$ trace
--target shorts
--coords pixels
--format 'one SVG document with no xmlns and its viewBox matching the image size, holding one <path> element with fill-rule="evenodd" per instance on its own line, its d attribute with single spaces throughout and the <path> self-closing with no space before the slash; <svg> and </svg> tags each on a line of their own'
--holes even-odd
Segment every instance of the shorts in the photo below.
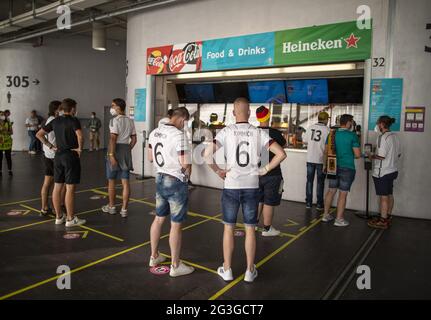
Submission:
<svg viewBox="0 0 431 320">
<path fill-rule="evenodd" d="M 188 186 L 187 182 L 182 182 L 176 177 L 160 173 L 156 175 L 156 215 L 159 217 L 167 217 L 170 213 L 172 222 L 181 223 L 187 218 L 188 204 Z"/>
<path fill-rule="evenodd" d="M 335 178 L 336 179 L 329 179 L 329 188 L 334 189 L 340 189 L 338 190 L 349 192 L 352 184 L 355 178 L 356 170 L 348 168 L 337 168 L 337 174 Z"/>
<path fill-rule="evenodd" d="M 237 217 L 240 205 L 242 207 L 243 217 L 243 221 L 245 225 L 250 226 L 255 226 L 257 222 L 259 199 L 259 189 L 258 188 L 254 189 L 223 189 L 222 198 L 223 223 L 229 225 L 235 225 L 237 221 Z"/>
<path fill-rule="evenodd" d="M 43 159 L 44 166 L 45 170 L 45 176 L 48 176 L 53 177 L 54 175 L 54 159 L 48 158 L 44 156 Z"/>
<path fill-rule="evenodd" d="M 259 202 L 269 206 L 280 206 L 283 190 L 283 186 L 284 182 L 282 176 L 280 175 L 268 176 L 267 175 L 259 177 Z"/>
<path fill-rule="evenodd" d="M 383 196 L 392 195 L 393 193 L 393 185 L 394 181 L 398 176 L 398 172 L 394 172 L 379 178 L 373 176 L 373 177 L 376 193 L 379 196 Z"/>
<path fill-rule="evenodd" d="M 108 180 L 118 180 L 120 179 L 125 180 L 129 180 L 130 178 L 130 171 L 128 170 L 121 170 L 121 169 L 118 165 L 114 168 L 112 168 L 111 164 L 109 160 L 110 159 L 106 159 L 106 176 Z"/>
<path fill-rule="evenodd" d="M 54 159 L 54 183 L 79 184 L 80 182 L 81 168 L 80 163 L 80 159 L 78 153 L 74 151 L 69 150 L 65 151 L 57 152 Z"/>
</svg>

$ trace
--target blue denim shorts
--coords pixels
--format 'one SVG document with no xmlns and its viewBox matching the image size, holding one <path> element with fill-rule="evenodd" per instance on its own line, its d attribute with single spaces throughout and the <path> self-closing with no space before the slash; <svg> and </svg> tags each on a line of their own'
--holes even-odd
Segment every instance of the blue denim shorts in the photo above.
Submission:
<svg viewBox="0 0 431 320">
<path fill-rule="evenodd" d="M 348 168 L 337 168 L 337 174 L 335 179 L 329 179 L 329 188 L 336 189 L 340 189 L 338 190 L 349 192 L 352 184 L 355 178 L 356 170 Z"/>
<path fill-rule="evenodd" d="M 120 170 L 122 169 L 118 166 L 117 166 L 113 168 L 112 167 L 110 162 L 109 159 L 106 159 L 106 176 L 108 180 L 118 180 L 122 179 L 129 180 L 130 178 L 130 171 L 128 170 Z"/>
<path fill-rule="evenodd" d="M 160 217 L 167 217 L 170 213 L 172 222 L 181 223 L 187 218 L 188 204 L 188 183 L 181 181 L 175 177 L 160 173 L 156 175 L 156 215 Z"/>
<path fill-rule="evenodd" d="M 255 226 L 257 222 L 259 199 L 259 189 L 257 188 L 255 189 L 223 189 L 222 198 L 223 223 L 230 225 L 235 225 L 237 221 L 237 217 L 240 205 L 242 207 L 243 217 L 244 224 L 248 226 Z"/>
<path fill-rule="evenodd" d="M 269 206 L 280 206 L 283 190 L 283 180 L 282 176 L 278 175 L 271 176 L 265 175 L 260 177 L 259 178 L 259 202 Z"/>
</svg>

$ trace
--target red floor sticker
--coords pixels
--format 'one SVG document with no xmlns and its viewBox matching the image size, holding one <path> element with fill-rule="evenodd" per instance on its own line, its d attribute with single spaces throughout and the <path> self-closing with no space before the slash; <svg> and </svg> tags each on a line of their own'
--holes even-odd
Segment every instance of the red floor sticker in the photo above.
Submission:
<svg viewBox="0 0 431 320">
<path fill-rule="evenodd" d="M 150 268 L 150 272 L 156 275 L 162 275 L 166 274 L 170 272 L 170 267 L 166 266 L 155 266 Z"/>
<path fill-rule="evenodd" d="M 241 230 L 235 230 L 234 232 L 234 236 L 241 237 L 245 235 L 245 232 Z"/>
<path fill-rule="evenodd" d="M 16 216 L 22 214 L 22 212 L 20 211 L 13 210 L 6 213 L 8 214 L 6 215 L 11 216 Z"/>
<path fill-rule="evenodd" d="M 77 233 L 67 233 L 69 234 L 65 234 L 63 237 L 63 238 L 68 240 L 80 238 L 81 235 Z"/>
<path fill-rule="evenodd" d="M 98 195 L 94 195 L 90 197 L 91 200 L 95 200 L 107 198 L 104 196 Z"/>
</svg>

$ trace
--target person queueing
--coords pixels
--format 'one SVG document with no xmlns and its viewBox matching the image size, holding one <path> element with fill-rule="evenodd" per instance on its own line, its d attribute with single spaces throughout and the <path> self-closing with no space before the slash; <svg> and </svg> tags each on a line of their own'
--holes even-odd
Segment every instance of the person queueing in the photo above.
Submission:
<svg viewBox="0 0 431 320">
<path fill-rule="evenodd" d="M 67 98 L 62 101 L 62 103 L 60 107 L 64 115 L 56 118 L 44 126 L 37 132 L 37 137 L 42 143 L 55 152 L 54 163 L 54 179 L 53 202 L 56 215 L 55 224 L 59 225 L 65 223 L 65 227 L 72 227 L 82 225 L 87 221 L 80 219 L 74 214 L 74 201 L 76 185 L 80 183 L 81 169 L 80 160 L 80 156 L 82 152 L 83 138 L 80 121 L 74 116 L 78 105 L 73 99 Z M 61 205 L 61 196 L 64 185 L 66 185 L 66 191 L 65 202 L 67 214 L 67 218 L 62 214 Z M 45 136 L 52 131 L 55 133 L 56 141 L 56 145 L 51 144 Z"/>
<path fill-rule="evenodd" d="M 11 155 L 12 149 L 12 137 L 13 131 L 11 122 L 7 120 L 5 113 L 2 111 L 0 111 L 0 177 L 2 176 L 3 154 L 4 154 L 6 159 L 9 177 L 13 175 L 12 168 L 12 159 Z"/>
<path fill-rule="evenodd" d="M 326 195 L 324 213 L 322 220 L 322 222 L 330 222 L 335 218 L 329 213 L 333 199 L 338 189 L 339 191 L 337 206 L 337 215 L 333 226 L 341 227 L 345 227 L 349 225 L 349 223 L 344 217 L 347 196 L 350 191 L 351 186 L 355 178 L 356 173 L 354 160 L 361 157 L 360 143 L 358 137 L 355 132 L 351 131 L 353 123 L 353 116 L 349 114 L 343 114 L 340 118 L 340 126 L 335 133 L 335 149 L 337 162 L 336 175 L 336 179 L 329 179 L 329 189 Z M 326 165 L 325 163 L 324 171 L 326 171 Z"/>
<path fill-rule="evenodd" d="M 99 132 L 102 125 L 101 126 L 101 121 L 100 119 L 96 117 L 96 113 L 92 111 L 91 116 L 91 118 L 88 123 L 87 127 L 88 127 L 90 131 L 89 133 L 90 145 L 89 150 L 90 152 L 94 150 L 98 151 L 98 150 L 100 146 Z"/>
<path fill-rule="evenodd" d="M 317 175 L 317 185 L 316 189 L 317 193 L 317 204 L 316 209 L 319 211 L 324 210 L 324 194 L 325 174 L 323 171 L 324 154 L 326 145 L 326 141 L 330 131 L 327 125 L 328 125 L 329 116 L 327 112 L 320 112 L 318 115 L 318 122 L 309 127 L 306 134 L 307 148 L 307 162 L 306 166 L 307 170 L 306 195 L 306 209 L 311 209 L 313 202 L 313 188 L 315 176 Z"/>
<path fill-rule="evenodd" d="M 50 190 L 54 183 L 54 165 L 55 151 L 47 146 L 43 144 L 43 150 L 44 154 L 43 161 L 45 170 L 44 181 L 41 190 L 41 208 L 40 212 L 42 216 L 47 216 L 53 214 L 52 210 L 49 206 L 48 195 L 49 197 Z M 48 117 L 44 125 L 48 124 L 52 121 L 59 115 L 59 111 L 61 102 L 56 100 L 50 102 L 49 107 Z M 46 137 L 49 143 L 55 146 L 56 145 L 55 138 L 55 133 L 52 131 L 46 135 Z M 63 187 L 61 195 L 61 206 L 63 213 L 66 213 L 64 202 L 66 189 Z"/>
<path fill-rule="evenodd" d="M 149 267 L 154 267 L 165 261 L 166 258 L 160 254 L 158 250 L 161 230 L 166 217 L 170 214 L 171 224 L 169 242 L 171 253 L 171 261 L 170 276 L 175 277 L 187 275 L 193 272 L 194 268 L 185 264 L 180 261 L 180 255 L 182 239 L 182 224 L 187 217 L 188 205 L 188 186 L 187 181 L 191 174 L 190 153 L 190 144 L 184 131 L 183 131 L 190 116 L 188 110 L 184 107 L 173 109 L 169 122 L 161 125 L 150 133 L 149 139 L 148 160 L 153 163 L 156 170 L 156 215 L 150 229 L 151 245 L 151 255 L 149 263 Z"/>
<path fill-rule="evenodd" d="M 28 134 L 30 138 L 29 149 L 29 154 L 33 155 L 37 153 L 36 140 L 36 134 L 39 129 L 40 125 L 39 118 L 38 119 L 36 110 L 32 110 L 29 117 L 26 119 L 25 124 L 27 128 Z"/>
<path fill-rule="evenodd" d="M 218 274 L 226 281 L 233 281 L 232 260 L 234 245 L 234 230 L 236 225 L 239 208 L 241 205 L 243 214 L 243 220 L 245 227 L 245 248 L 247 263 L 247 267 L 244 278 L 245 282 L 253 282 L 258 275 L 255 263 L 256 242 L 255 227 L 257 223 L 259 198 L 259 175 L 264 175 L 276 168 L 285 159 L 286 155 L 282 147 L 270 138 L 266 132 L 255 127 L 249 123 L 250 111 L 250 106 L 247 98 L 239 98 L 235 100 L 233 114 L 237 123 L 228 126 L 221 130 L 216 136 L 213 143 L 205 149 L 205 161 L 216 174 L 225 181 L 222 196 L 222 205 L 224 229 L 223 240 L 223 252 L 224 260 L 223 265 L 218 268 Z M 214 154 L 222 147 L 226 161 L 226 169 L 221 169 L 214 161 Z M 274 154 L 270 163 L 259 169 L 262 152 L 265 148 Z"/>
<path fill-rule="evenodd" d="M 380 201 L 380 218 L 369 220 L 368 225 L 373 228 L 386 229 L 390 226 L 394 204 L 393 190 L 394 180 L 396 180 L 398 176 L 399 159 L 401 156 L 401 146 L 398 136 L 389 130 L 391 126 L 395 121 L 395 119 L 385 115 L 379 118 L 377 122 L 377 127 L 380 134 L 377 140 L 377 148 L 375 154 L 369 154 L 369 158 L 374 159 L 373 177 L 376 193 Z"/>
<path fill-rule="evenodd" d="M 281 232 L 272 226 L 274 211 L 274 207 L 280 206 L 283 189 L 283 178 L 281 168 L 279 165 L 267 173 L 259 177 L 259 191 L 260 195 L 259 204 L 259 214 L 258 223 L 262 214 L 263 216 L 263 227 L 262 236 L 278 236 Z M 269 123 L 271 115 L 270 110 L 264 106 L 260 106 L 256 111 L 256 118 L 260 124 L 259 128 L 268 132 L 270 137 L 270 138 L 276 142 L 282 147 L 286 146 L 286 141 L 279 130 L 269 127 Z M 275 154 L 269 151 L 269 162 L 271 161 Z M 262 163 L 261 165 L 266 165 L 266 163 Z"/>
<path fill-rule="evenodd" d="M 121 98 L 117 98 L 112 101 L 110 112 L 113 117 L 109 123 L 110 134 L 110 138 L 106 164 L 106 172 L 108 183 L 109 204 L 102 207 L 103 212 L 111 214 L 116 214 L 115 199 L 116 195 L 115 188 L 115 183 L 117 179 L 121 179 L 122 187 L 122 206 L 120 213 L 122 217 L 127 217 L 128 213 L 128 206 L 130 195 L 130 172 L 133 168 L 131 151 L 136 144 L 137 140 L 136 132 L 133 120 L 125 115 L 126 105 L 125 101 Z"/>
</svg>

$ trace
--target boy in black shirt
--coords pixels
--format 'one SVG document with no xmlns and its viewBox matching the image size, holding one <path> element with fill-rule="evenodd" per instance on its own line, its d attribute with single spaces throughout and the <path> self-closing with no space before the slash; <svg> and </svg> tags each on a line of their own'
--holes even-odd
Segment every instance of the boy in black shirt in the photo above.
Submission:
<svg viewBox="0 0 431 320">
<path fill-rule="evenodd" d="M 60 224 L 65 223 L 68 228 L 85 224 L 86 221 L 74 216 L 74 201 L 75 185 L 80 183 L 81 168 L 80 163 L 80 156 L 82 151 L 83 141 L 83 137 L 79 120 L 74 117 L 76 110 L 76 102 L 72 99 L 68 98 L 63 100 L 60 109 L 64 111 L 64 116 L 57 117 L 37 132 L 37 138 L 44 144 L 56 152 L 54 160 L 54 179 L 53 202 L 57 217 L 55 223 Z M 67 213 L 67 221 L 61 210 L 61 190 L 66 183 L 66 196 L 65 201 Z M 46 138 L 46 134 L 54 130 L 56 141 L 56 145 L 52 145 Z"/>
<path fill-rule="evenodd" d="M 280 231 L 272 227 L 272 223 L 274 211 L 274 207 L 280 205 L 283 188 L 283 179 L 281 169 L 279 165 L 268 173 L 259 177 L 260 200 L 259 201 L 259 220 L 261 215 L 263 215 L 263 221 L 264 229 L 262 232 L 262 236 L 276 236 L 280 234 Z M 279 130 L 269 127 L 270 115 L 269 109 L 261 105 L 256 111 L 256 116 L 260 124 L 259 128 L 270 131 L 268 131 L 270 138 L 277 142 L 282 147 L 286 146 L 286 141 Z M 270 162 L 275 155 L 270 151 L 268 161 Z M 263 167 L 266 164 L 262 164 Z"/>
</svg>

